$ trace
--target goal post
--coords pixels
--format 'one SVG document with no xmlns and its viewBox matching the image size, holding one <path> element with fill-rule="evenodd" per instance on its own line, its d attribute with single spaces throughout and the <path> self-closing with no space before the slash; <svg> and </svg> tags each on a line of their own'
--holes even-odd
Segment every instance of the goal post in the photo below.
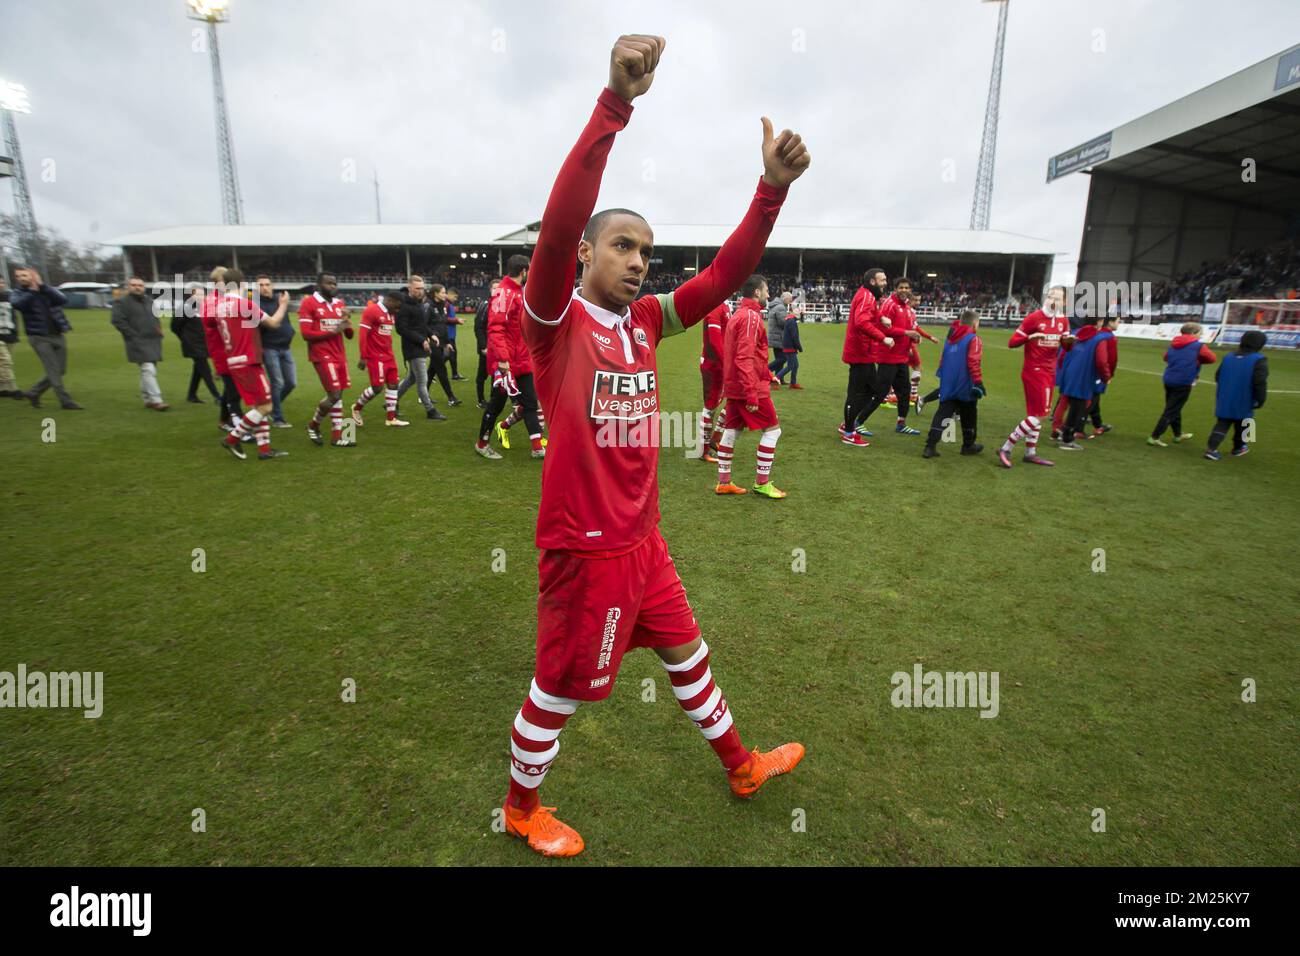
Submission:
<svg viewBox="0 0 1300 956">
<path fill-rule="evenodd" d="M 1215 339 L 1215 345 L 1234 348 L 1240 343 L 1242 335 L 1253 329 L 1264 332 L 1267 338 L 1266 348 L 1300 349 L 1300 299 L 1233 299 L 1224 303 L 1219 332 Z M 1207 305 L 1206 317 L 1209 321 L 1211 307 Z"/>
</svg>

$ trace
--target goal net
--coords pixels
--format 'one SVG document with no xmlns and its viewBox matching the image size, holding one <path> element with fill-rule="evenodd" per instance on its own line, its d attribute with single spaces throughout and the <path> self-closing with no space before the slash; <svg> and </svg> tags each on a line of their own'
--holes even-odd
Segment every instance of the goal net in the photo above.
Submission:
<svg viewBox="0 0 1300 956">
<path fill-rule="evenodd" d="M 1300 348 L 1300 299 L 1239 299 L 1227 301 L 1223 306 L 1220 329 L 1215 341 L 1217 345 L 1232 347 L 1238 345 L 1244 333 L 1254 328 L 1264 332 L 1268 340 L 1266 348 Z M 1206 319 L 1210 319 L 1210 306 L 1207 306 Z"/>
</svg>

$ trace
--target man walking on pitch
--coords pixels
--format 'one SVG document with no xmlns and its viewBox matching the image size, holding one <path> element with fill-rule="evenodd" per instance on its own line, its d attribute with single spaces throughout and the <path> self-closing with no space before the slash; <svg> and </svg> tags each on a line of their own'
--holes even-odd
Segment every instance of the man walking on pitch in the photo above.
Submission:
<svg viewBox="0 0 1300 956">
<path fill-rule="evenodd" d="M 323 419 L 328 415 L 331 431 L 330 444 L 335 447 L 353 447 L 357 442 L 343 437 L 343 392 L 350 387 L 344 338 L 352 338 L 354 334 L 346 304 L 336 295 L 337 279 L 333 274 L 323 273 L 318 277 L 316 291 L 304 298 L 298 310 L 300 332 L 308 343 L 308 356 L 326 393 L 315 409 L 307 428 L 308 437 L 316 445 L 324 444 L 319 430 Z"/>
<path fill-rule="evenodd" d="M 483 415 L 475 450 L 480 456 L 491 459 L 501 458 L 489 445 L 496 420 L 511 397 L 518 397 L 530 439 L 532 458 L 545 458 L 531 357 L 523 335 L 523 285 L 527 280 L 529 261 L 527 256 L 518 254 L 510 256 L 506 266 L 507 271 L 490 303 L 488 319 L 488 364 L 494 375 L 489 404 Z M 503 447 L 508 447 L 508 439 L 502 439 Z"/>
<path fill-rule="evenodd" d="M 403 359 L 407 364 L 407 374 L 398 389 L 398 400 L 412 386 L 416 387 L 418 397 L 428 420 L 446 420 L 446 416 L 437 409 L 428 392 L 428 368 L 432 350 L 441 344 L 433 335 L 430 325 L 430 307 L 427 301 L 423 276 L 413 275 L 408 278 L 407 290 L 395 319 L 395 330 L 401 339 Z"/>
<path fill-rule="evenodd" d="M 1168 447 L 1161 439 L 1165 430 L 1172 426 L 1174 443 L 1179 443 L 1191 439 L 1193 435 L 1182 431 L 1182 411 L 1199 376 L 1201 364 L 1214 364 L 1217 358 L 1209 346 L 1201 343 L 1202 326 L 1194 321 L 1181 326 L 1180 334 L 1174 338 L 1164 354 L 1166 365 L 1163 380 L 1166 401 L 1164 410 L 1146 443 L 1150 446 Z"/>
<path fill-rule="evenodd" d="M 867 331 L 874 322 L 888 287 L 886 274 L 883 269 L 873 268 L 865 272 L 864 283 L 858 290 L 851 302 L 841 359 L 849 368 L 848 387 L 839 435 L 844 444 L 863 448 L 870 444 L 857 430 L 858 420 L 871 401 L 875 389 L 874 376 L 875 370 L 873 354 L 877 343 Z M 893 346 L 893 338 L 887 338 L 888 345 Z"/>
<path fill-rule="evenodd" d="M 144 280 L 133 276 L 128 280 L 125 294 L 113 302 L 111 310 L 111 323 L 123 337 L 128 362 L 138 365 L 140 394 L 145 408 L 164 412 L 170 407 L 163 399 L 157 376 L 157 364 L 162 361 L 162 345 L 163 333 L 160 321 L 153 308 L 153 301 L 146 295 Z"/>
<path fill-rule="evenodd" d="M 766 280 L 760 275 L 752 275 L 741 286 L 742 303 L 727 325 L 724 347 L 724 391 L 727 401 L 724 431 L 717 448 L 718 478 L 715 493 L 719 495 L 745 494 L 747 490 L 733 484 L 731 474 L 735 443 L 740 430 L 761 430 L 757 454 L 755 493 L 773 499 L 783 499 L 787 494 L 770 482 L 775 446 L 781 432 L 775 409 L 770 396 L 771 384 L 767 361 L 767 338 L 762 314 L 768 295 Z"/>
<path fill-rule="evenodd" d="M 273 405 L 271 425 L 277 428 L 291 428 L 283 415 L 283 403 L 297 386 L 296 368 L 291 345 L 295 332 L 292 322 L 283 322 L 276 326 L 263 325 L 262 333 L 263 363 L 271 383 Z M 270 275 L 262 274 L 255 277 L 258 289 L 259 305 L 272 306 L 277 300 Z"/>
<path fill-rule="evenodd" d="M 488 296 L 477 306 L 474 322 L 474 330 L 478 360 L 478 364 L 475 381 L 477 400 L 477 406 L 481 409 L 486 407 L 487 402 L 484 396 L 484 386 L 490 378 L 487 365 L 488 329 L 488 321 L 490 301 L 500 284 L 500 279 L 495 279 L 490 283 Z"/>
<path fill-rule="evenodd" d="M 385 401 L 386 426 L 404 427 L 410 424 L 397 416 L 397 389 L 400 379 L 392 347 L 393 317 L 401 303 L 400 295 L 394 291 L 382 295 L 379 301 L 369 303 L 363 311 L 360 323 L 359 349 L 361 357 L 360 368 L 368 373 L 370 383 L 350 409 L 351 417 L 358 427 L 364 425 L 362 410 L 382 389 Z"/>
<path fill-rule="evenodd" d="M 1068 320 L 1064 314 L 1065 289 L 1061 285 L 1050 288 L 1042 308 L 1027 315 L 1008 342 L 1008 348 L 1024 348 L 1023 366 L 1021 375 L 1025 398 L 1026 415 L 1004 442 L 997 455 L 999 463 L 1006 468 L 1011 468 L 1014 447 L 1022 438 L 1025 442 L 1024 462 L 1051 467 L 1055 463 L 1038 455 L 1037 447 L 1042 421 L 1050 412 L 1058 358 L 1062 344 L 1071 342 Z"/>
<path fill-rule="evenodd" d="M 895 280 L 895 292 L 882 301 L 876 311 L 875 321 L 866 324 L 865 333 L 872 342 L 868 355 L 874 364 L 874 389 L 870 400 L 859 416 L 862 424 L 881 406 L 892 389 L 897 396 L 909 395 L 909 360 L 912 345 L 920 339 L 915 314 L 909 303 L 911 296 L 911 282 L 905 276 Z M 897 405 L 896 434 L 919 435 L 919 430 L 907 426 L 908 401 L 900 401 Z"/>
<path fill-rule="evenodd" d="M 700 422 L 701 459 L 712 464 L 717 462 L 716 453 L 721 434 L 722 418 L 718 407 L 722 401 L 724 378 L 723 357 L 726 328 L 731 318 L 731 311 L 727 303 L 723 302 L 706 316 L 702 324 L 703 328 L 700 368 L 703 390 L 703 409 Z"/>
<path fill-rule="evenodd" d="M 237 269 L 227 269 L 224 278 L 227 291 L 218 298 L 213 308 L 213 317 L 223 346 L 227 370 L 241 397 L 250 407 L 237 421 L 231 432 L 222 439 L 223 447 L 238 459 L 246 458 L 240 443 L 250 434 L 256 439 L 259 460 L 270 460 L 287 456 L 287 452 L 272 449 L 269 437 L 269 420 L 273 406 L 270 381 L 262 365 L 261 327 L 277 327 L 284 320 L 288 307 L 288 294 L 281 291 L 275 312 L 268 316 L 248 296 L 242 272 Z"/>
<path fill-rule="evenodd" d="M 559 173 L 545 209 L 524 298 L 524 337 L 534 364 L 538 390 L 552 421 L 553 441 L 543 471 L 537 538 L 541 550 L 535 678 L 513 727 L 505 830 L 545 856 L 572 856 L 584 849 L 582 838 L 539 802 L 538 789 L 556 756 L 561 729 L 580 703 L 608 697 L 625 651 L 650 646 L 662 659 L 677 699 L 721 759 L 733 794 L 750 798 L 770 779 L 791 769 L 803 758 L 803 745 L 786 744 L 768 753 L 746 750 L 710 668 L 708 651 L 658 527 L 657 447 L 652 443 L 602 441 L 608 424 L 632 423 L 659 412 L 656 349 L 661 339 L 696 324 L 740 286 L 756 267 L 789 186 L 808 166 L 811 159 L 799 136 L 787 131 L 774 138 L 770 121 L 762 119 L 764 172 L 747 214 L 708 268 L 670 293 L 637 298 L 653 253 L 653 233 L 642 216 L 621 208 L 593 214 L 607 155 L 632 113 L 631 101 L 649 90 L 664 46 L 662 37 L 621 36 L 611 54 L 609 85 Z M 581 288 L 574 292 L 575 247 L 583 266 Z"/>
</svg>

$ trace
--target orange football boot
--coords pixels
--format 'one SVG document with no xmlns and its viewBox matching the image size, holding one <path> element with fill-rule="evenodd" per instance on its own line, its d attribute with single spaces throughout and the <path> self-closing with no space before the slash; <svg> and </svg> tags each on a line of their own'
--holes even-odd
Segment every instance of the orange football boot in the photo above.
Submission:
<svg viewBox="0 0 1300 956">
<path fill-rule="evenodd" d="M 719 495 L 740 495 L 747 494 L 749 490 L 736 485 L 731 482 L 724 484 L 718 483 L 715 488 L 715 493 Z"/>
<path fill-rule="evenodd" d="M 752 798 L 765 783 L 772 778 L 789 772 L 795 768 L 805 755 L 804 745 L 797 743 L 786 743 L 767 753 L 756 749 L 752 752 L 748 761 L 736 770 L 727 772 L 728 782 L 733 793 L 738 797 L 746 799 Z"/>
<path fill-rule="evenodd" d="M 504 806 L 506 832 L 527 842 L 530 848 L 544 856 L 561 857 L 575 856 L 583 851 L 585 845 L 582 837 L 572 828 L 554 816 L 555 807 L 539 806 L 528 814 L 508 804 Z"/>
</svg>

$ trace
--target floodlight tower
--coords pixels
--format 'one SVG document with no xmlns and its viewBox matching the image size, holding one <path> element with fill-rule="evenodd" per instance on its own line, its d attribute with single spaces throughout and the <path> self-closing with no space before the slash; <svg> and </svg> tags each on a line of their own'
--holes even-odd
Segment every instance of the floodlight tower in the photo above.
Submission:
<svg viewBox="0 0 1300 956">
<path fill-rule="evenodd" d="M 11 167 L 6 173 L 13 178 L 13 191 L 18 229 L 18 240 L 21 254 L 26 263 L 34 266 L 44 274 L 46 270 L 44 252 L 38 231 L 13 113 L 30 113 L 27 90 L 23 86 L 0 80 L 0 113 L 3 117 L 5 147 Z"/>
<path fill-rule="evenodd" d="M 999 112 L 1001 78 L 1009 0 L 982 0 L 999 4 L 999 19 L 980 150 L 970 224 L 971 230 L 987 230 L 989 226 Z"/>
<path fill-rule="evenodd" d="M 187 0 L 188 18 L 208 23 L 208 44 L 212 68 L 215 120 L 219 169 L 224 224 L 230 225 L 243 223 L 242 201 L 238 183 L 231 131 L 226 105 L 218 39 L 217 25 L 229 19 L 229 0 Z"/>
</svg>

